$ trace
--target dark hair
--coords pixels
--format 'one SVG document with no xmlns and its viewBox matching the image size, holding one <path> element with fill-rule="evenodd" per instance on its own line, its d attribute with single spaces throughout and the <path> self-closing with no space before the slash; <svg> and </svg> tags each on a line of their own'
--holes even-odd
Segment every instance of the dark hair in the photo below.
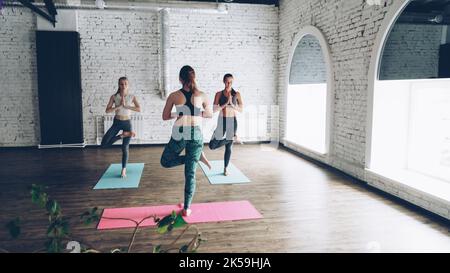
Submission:
<svg viewBox="0 0 450 273">
<path fill-rule="evenodd" d="M 223 80 L 224 82 L 227 78 L 231 78 L 229 77 L 233 78 L 233 75 L 229 73 L 228 73 L 224 75 Z"/>
<path fill-rule="evenodd" d="M 120 81 L 124 80 L 128 81 L 127 77 L 123 76 L 124 77 L 120 77 L 118 81 L 118 85 L 120 85 Z M 118 87 L 117 91 L 115 95 L 116 95 L 120 92 L 120 88 Z"/>
<path fill-rule="evenodd" d="M 183 84 L 183 85 L 187 85 L 192 92 L 198 91 L 195 80 L 195 73 L 194 69 L 190 66 L 188 65 L 186 65 L 182 67 L 180 71 L 179 76 Z"/>
<path fill-rule="evenodd" d="M 225 74 L 223 78 L 223 82 L 225 82 L 226 79 L 231 77 L 232 79 L 233 77 L 233 75 L 229 73 L 228 73 L 226 74 Z M 232 88 L 231 89 L 231 93 L 233 97 L 236 93 L 236 91 Z"/>
</svg>

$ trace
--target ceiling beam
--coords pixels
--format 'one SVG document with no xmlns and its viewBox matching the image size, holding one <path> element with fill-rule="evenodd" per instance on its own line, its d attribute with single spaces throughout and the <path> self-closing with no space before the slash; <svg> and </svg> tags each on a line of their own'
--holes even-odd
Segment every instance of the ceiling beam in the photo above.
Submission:
<svg viewBox="0 0 450 273">
<path fill-rule="evenodd" d="M 34 5 L 30 0 L 17 0 L 21 3 L 26 7 L 30 8 L 33 11 L 47 20 L 55 26 L 56 22 L 55 16 L 56 14 L 56 9 L 53 4 L 52 0 L 44 0 L 47 2 L 48 1 L 52 2 L 52 5 L 54 9 L 54 12 L 51 8 L 53 14 L 50 15 Z M 46 4 L 46 6 L 48 10 L 47 3 Z"/>
</svg>

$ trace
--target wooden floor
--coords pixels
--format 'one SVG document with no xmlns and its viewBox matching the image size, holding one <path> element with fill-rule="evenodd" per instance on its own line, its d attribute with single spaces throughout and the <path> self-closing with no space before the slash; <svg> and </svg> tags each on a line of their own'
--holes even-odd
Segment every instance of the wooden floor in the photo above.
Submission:
<svg viewBox="0 0 450 273">
<path fill-rule="evenodd" d="M 251 179 L 252 183 L 229 185 L 210 185 L 200 169 L 197 170 L 197 189 L 194 202 L 249 200 L 263 215 L 264 219 L 258 220 L 200 224 L 196 225 L 208 241 L 200 247 L 199 252 L 427 252 L 450 252 L 450 236 L 449 223 L 370 188 L 348 177 L 305 160 L 285 150 L 270 150 L 267 145 L 234 145 L 232 162 Z M 130 147 L 130 162 L 145 162 L 145 167 L 138 189 L 91 190 L 110 163 L 120 163 L 120 149 L 114 148 L 104 150 L 96 148 L 39 150 L 35 149 L 6 149 L 0 150 L 0 234 L 0 247 L 15 252 L 27 252 L 40 248 L 45 240 L 46 219 L 42 211 L 31 203 L 27 187 L 33 183 L 48 185 L 51 197 L 59 201 L 65 215 L 77 215 L 90 208 L 124 207 L 180 203 L 183 199 L 183 168 L 163 169 L 159 163 L 162 147 L 141 147 Z M 75 219 L 72 225 L 73 236 L 103 251 L 118 247 L 126 247 L 131 233 L 130 229 L 98 231 L 94 225 L 85 227 Z M 164 242 L 152 228 L 144 228 L 137 236 L 133 252 L 151 252 L 153 244 Z M 22 238 L 15 240 L 10 239 L 3 225 L 16 216 L 22 216 Z M 209 159 L 222 159 L 223 150 L 210 151 L 205 145 L 205 150 Z"/>
</svg>

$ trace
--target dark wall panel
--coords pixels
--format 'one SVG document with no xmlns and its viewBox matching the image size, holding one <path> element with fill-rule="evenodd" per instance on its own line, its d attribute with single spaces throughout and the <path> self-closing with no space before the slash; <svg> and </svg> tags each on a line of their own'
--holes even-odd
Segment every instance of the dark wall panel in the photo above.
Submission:
<svg viewBox="0 0 450 273">
<path fill-rule="evenodd" d="M 440 46 L 439 59 L 439 78 L 450 78 L 450 43 L 445 44 Z"/>
<path fill-rule="evenodd" d="M 36 35 L 37 51 L 38 85 L 39 105 L 41 132 L 41 145 L 68 144 L 83 143 L 82 95 L 81 84 L 80 57 L 80 44 L 79 33 L 75 32 L 45 31 L 37 31 Z"/>
</svg>

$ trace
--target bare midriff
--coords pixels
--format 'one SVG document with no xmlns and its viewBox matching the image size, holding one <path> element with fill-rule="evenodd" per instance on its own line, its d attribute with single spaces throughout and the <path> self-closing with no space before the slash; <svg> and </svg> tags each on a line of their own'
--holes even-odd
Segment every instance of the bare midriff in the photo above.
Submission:
<svg viewBox="0 0 450 273">
<path fill-rule="evenodd" d="M 117 115 L 116 113 L 115 118 L 115 119 L 122 120 L 129 120 L 130 118 L 130 116 L 122 115 Z"/>
<path fill-rule="evenodd" d="M 202 117 L 200 116 L 196 116 L 184 115 L 182 116 L 177 118 L 175 122 L 174 126 L 180 127 L 193 126 L 200 126 L 202 121 Z"/>
</svg>

